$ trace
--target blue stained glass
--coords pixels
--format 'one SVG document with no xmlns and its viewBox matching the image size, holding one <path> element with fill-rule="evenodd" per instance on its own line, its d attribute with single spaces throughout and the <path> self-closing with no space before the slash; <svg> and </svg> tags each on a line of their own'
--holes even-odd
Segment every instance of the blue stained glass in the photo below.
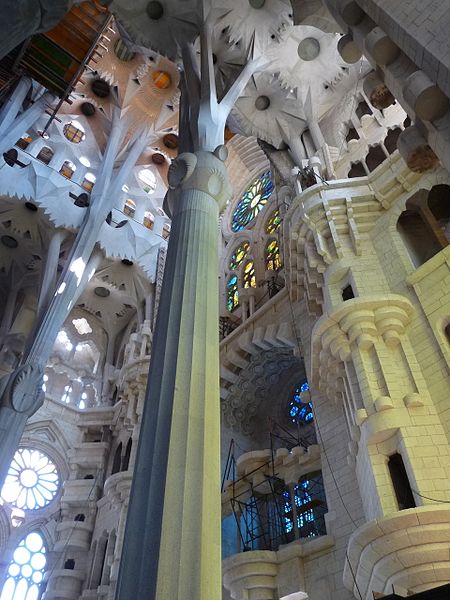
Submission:
<svg viewBox="0 0 450 600">
<path fill-rule="evenodd" d="M 292 520 L 287 517 L 285 517 L 285 529 L 286 533 L 290 533 L 293 529 L 293 524 Z"/>
<path fill-rule="evenodd" d="M 314 418 L 312 404 L 311 402 L 305 404 L 301 402 L 301 394 L 309 390 L 309 385 L 306 381 L 294 391 L 292 399 L 289 405 L 289 415 L 292 421 L 295 423 L 299 422 L 308 423 L 312 422 Z"/>
<path fill-rule="evenodd" d="M 258 177 L 249 187 L 243 195 L 235 208 L 232 218 L 231 228 L 233 232 L 237 232 L 245 228 L 259 213 L 267 203 L 274 189 L 270 171 L 267 171 Z"/>
<path fill-rule="evenodd" d="M 237 307 L 239 303 L 238 296 L 238 281 L 237 276 L 233 275 L 230 278 L 227 284 L 227 288 L 226 292 L 227 296 L 227 308 L 230 313 Z"/>
</svg>

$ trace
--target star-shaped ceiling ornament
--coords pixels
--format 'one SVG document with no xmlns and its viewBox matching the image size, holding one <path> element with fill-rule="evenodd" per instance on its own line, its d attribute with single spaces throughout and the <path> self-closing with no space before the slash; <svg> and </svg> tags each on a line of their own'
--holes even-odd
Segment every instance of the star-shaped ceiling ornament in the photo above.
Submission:
<svg viewBox="0 0 450 600">
<path fill-rule="evenodd" d="M 134 0 L 132 4 L 127 0 L 113 0 L 109 7 L 110 11 L 115 15 L 120 24 L 127 33 L 130 41 L 136 45 L 152 49 L 164 56 L 174 59 L 178 56 L 178 49 L 181 44 L 193 42 L 198 35 L 199 30 L 198 5 L 198 0 Z"/>
<path fill-rule="evenodd" d="M 293 23 L 292 7 L 289 0 L 216 0 L 217 4 L 227 12 L 221 22 L 221 26 L 227 29 L 231 42 L 242 42 L 246 47 L 250 42 L 255 33 L 257 46 L 263 50 L 272 43 L 280 41 L 283 35 L 284 30 Z"/>
<path fill-rule="evenodd" d="M 299 100 L 295 90 L 290 91 L 282 88 L 279 81 L 272 75 L 264 73 L 252 77 L 243 94 L 237 102 L 232 114 L 234 121 L 244 135 L 253 136 L 263 139 L 277 148 L 281 148 L 286 141 L 287 132 L 294 132 L 299 135 L 307 126 L 302 103 Z"/>
</svg>

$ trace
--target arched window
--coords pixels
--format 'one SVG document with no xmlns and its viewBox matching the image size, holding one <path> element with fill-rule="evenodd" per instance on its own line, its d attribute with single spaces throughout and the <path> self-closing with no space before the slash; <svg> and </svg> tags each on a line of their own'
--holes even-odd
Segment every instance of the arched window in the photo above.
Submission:
<svg viewBox="0 0 450 600">
<path fill-rule="evenodd" d="M 244 267 L 243 280 L 243 288 L 256 288 L 256 278 L 254 265 L 253 261 L 248 261 Z"/>
<path fill-rule="evenodd" d="M 316 471 L 305 475 L 292 488 L 283 490 L 284 510 L 284 526 L 287 534 L 291 534 L 290 538 L 300 539 L 316 537 L 326 534 L 326 529 L 324 517 L 327 511 L 327 507 L 322 475 L 320 471 Z M 296 522 L 294 525 L 294 515 L 296 515 Z M 293 509 L 295 503 L 295 513 Z"/>
<path fill-rule="evenodd" d="M 36 158 L 40 161 L 47 165 L 48 165 L 53 157 L 54 153 L 52 149 L 44 146 L 39 152 Z"/>
<path fill-rule="evenodd" d="M 32 141 L 32 137 L 28 134 L 24 134 L 16 143 L 15 145 L 21 149 L 24 150 L 27 148 Z"/>
<path fill-rule="evenodd" d="M 74 120 L 64 125 L 63 130 L 64 136 L 71 142 L 77 144 L 83 141 L 86 137 L 84 128 L 79 122 Z"/>
<path fill-rule="evenodd" d="M 227 308 L 230 313 L 237 307 L 239 303 L 238 294 L 238 280 L 236 275 L 232 275 L 228 281 L 226 290 L 227 302 Z"/>
<path fill-rule="evenodd" d="M 139 180 L 142 188 L 146 193 L 151 194 L 153 193 L 156 187 L 156 178 L 154 173 L 150 169 L 146 168 L 140 171 L 138 175 Z"/>
<path fill-rule="evenodd" d="M 390 130 L 389 131 L 384 141 L 384 144 L 389 153 L 392 154 L 397 148 L 397 142 L 399 137 L 402 132 L 402 130 L 399 126 Z"/>
<path fill-rule="evenodd" d="M 280 251 L 278 243 L 276 240 L 271 240 L 267 245 L 265 250 L 266 260 L 266 269 L 269 270 L 277 271 L 281 268 L 282 264 Z"/>
<path fill-rule="evenodd" d="M 171 227 L 169 224 L 165 224 L 163 227 L 162 234 L 163 239 L 168 239 L 170 235 Z"/>
<path fill-rule="evenodd" d="M 71 398 L 72 388 L 70 385 L 66 385 L 64 388 L 64 392 L 61 398 L 61 402 L 68 404 L 70 403 Z"/>
<path fill-rule="evenodd" d="M 27 510 L 34 510 L 44 507 L 52 501 L 57 493 L 59 485 L 59 479 L 56 467 L 49 457 L 38 450 L 27 448 L 20 448 L 16 452 L 10 466 L 0 495 L 4 501 L 20 509 Z"/>
<path fill-rule="evenodd" d="M 277 210 L 273 211 L 268 220 L 266 224 L 266 233 L 271 234 L 275 232 L 279 227 L 281 223 L 281 218 L 279 209 L 275 209 Z"/>
<path fill-rule="evenodd" d="M 397 229 L 403 241 L 415 267 L 422 265 L 440 251 L 442 247 L 432 230 L 423 218 L 422 215 L 414 210 L 405 210 L 400 216 L 397 222 Z"/>
<path fill-rule="evenodd" d="M 442 231 L 447 241 L 450 243 L 450 186 L 441 184 L 433 187 L 430 191 L 428 197 L 428 206 L 439 227 Z"/>
<path fill-rule="evenodd" d="M 128 198 L 125 203 L 123 210 L 124 214 L 132 218 L 134 217 L 136 209 L 136 205 L 134 201 L 132 199 Z"/>
<path fill-rule="evenodd" d="M 112 468 L 112 474 L 115 474 L 119 472 L 121 468 L 121 462 L 122 456 L 121 458 L 122 450 L 122 443 L 119 443 L 119 444 L 116 449 L 114 456 Z"/>
<path fill-rule="evenodd" d="M 249 242 L 244 242 L 238 246 L 234 251 L 230 258 L 229 263 L 229 269 L 234 270 L 238 268 L 242 263 L 246 256 L 249 250 L 250 246 Z"/>
<path fill-rule="evenodd" d="M 63 164 L 59 172 L 62 175 L 68 179 L 71 179 L 76 169 L 76 167 L 73 162 L 72 162 L 68 160 L 63 163 Z"/>
<path fill-rule="evenodd" d="M 42 536 L 37 532 L 32 532 L 27 535 L 19 544 L 15 550 L 7 571 L 7 577 L 0 598 L 0 600 L 38 600 L 40 591 L 39 589 L 42 582 L 47 561 L 46 554 L 46 550 Z"/>
<path fill-rule="evenodd" d="M 121 468 L 122 471 L 127 471 L 129 467 L 129 463 L 131 454 L 132 445 L 132 441 L 131 437 L 130 437 L 127 443 L 124 456 L 123 456 Z"/>
<path fill-rule="evenodd" d="M 362 162 L 356 161 L 358 162 L 352 163 L 351 164 L 351 168 L 347 176 L 348 178 L 352 178 L 363 177 L 367 175 L 366 171 Z"/>
<path fill-rule="evenodd" d="M 366 157 L 365 161 L 370 172 L 374 171 L 377 167 L 383 163 L 387 158 L 385 153 L 380 145 L 375 145 L 370 148 L 369 152 Z"/>
<path fill-rule="evenodd" d="M 302 395 L 309 390 L 309 384 L 305 382 L 294 390 L 292 398 L 289 404 L 289 418 L 294 423 L 306 424 L 312 422 L 314 417 L 313 415 L 312 402 L 304 403 L 302 401 Z"/>
<path fill-rule="evenodd" d="M 146 228 L 150 230 L 152 230 L 154 226 L 155 217 L 154 216 L 151 212 L 147 211 L 144 214 L 144 218 L 143 223 Z"/>
<path fill-rule="evenodd" d="M 82 187 L 88 192 L 91 192 L 95 183 L 96 179 L 96 176 L 92 173 L 87 173 L 84 178 L 82 183 Z"/>
<path fill-rule="evenodd" d="M 266 171 L 255 180 L 252 183 L 245 192 L 238 203 L 233 213 L 231 228 L 234 233 L 245 228 L 259 213 L 267 203 L 274 189 L 270 171 Z"/>
</svg>

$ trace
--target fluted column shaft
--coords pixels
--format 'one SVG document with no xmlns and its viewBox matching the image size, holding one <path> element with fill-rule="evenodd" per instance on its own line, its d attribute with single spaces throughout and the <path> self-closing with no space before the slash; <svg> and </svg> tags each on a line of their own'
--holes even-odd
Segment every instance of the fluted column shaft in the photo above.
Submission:
<svg viewBox="0 0 450 600">
<path fill-rule="evenodd" d="M 142 598 L 146 600 L 208 600 L 221 597 L 220 487 L 220 434 L 218 334 L 218 243 L 217 236 L 218 204 L 222 205 L 229 195 L 224 164 L 210 152 L 200 152 L 195 155 L 180 155 L 175 170 L 187 159 L 197 165 L 193 175 L 187 174 L 169 199 L 174 205 L 172 227 L 151 358 L 149 378 L 134 472 L 116 599 Z"/>
</svg>

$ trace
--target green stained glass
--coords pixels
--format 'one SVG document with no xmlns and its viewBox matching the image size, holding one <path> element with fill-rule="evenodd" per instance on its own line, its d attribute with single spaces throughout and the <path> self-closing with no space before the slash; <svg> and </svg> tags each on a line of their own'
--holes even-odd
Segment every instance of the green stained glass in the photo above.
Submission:
<svg viewBox="0 0 450 600">
<path fill-rule="evenodd" d="M 271 240 L 266 247 L 266 269 L 276 271 L 280 269 L 282 265 L 281 260 L 281 256 L 279 246 L 277 240 Z"/>
<path fill-rule="evenodd" d="M 274 233 L 279 227 L 281 223 L 281 218 L 279 209 L 276 209 L 271 215 L 267 222 L 266 227 L 266 232 L 269 234 Z"/>
<path fill-rule="evenodd" d="M 257 178 L 248 188 L 238 203 L 232 217 L 232 223 L 231 228 L 234 233 L 243 229 L 254 219 L 267 203 L 273 191 L 273 185 L 270 171 L 267 171 Z"/>
<path fill-rule="evenodd" d="M 226 292 L 227 296 L 227 308 L 230 313 L 237 307 L 239 303 L 238 294 L 238 281 L 237 276 L 234 275 L 228 280 Z"/>
<path fill-rule="evenodd" d="M 238 268 L 243 261 L 247 254 L 250 246 L 248 242 L 244 242 L 237 247 L 230 258 L 229 265 L 230 270 L 234 270 Z"/>
</svg>

